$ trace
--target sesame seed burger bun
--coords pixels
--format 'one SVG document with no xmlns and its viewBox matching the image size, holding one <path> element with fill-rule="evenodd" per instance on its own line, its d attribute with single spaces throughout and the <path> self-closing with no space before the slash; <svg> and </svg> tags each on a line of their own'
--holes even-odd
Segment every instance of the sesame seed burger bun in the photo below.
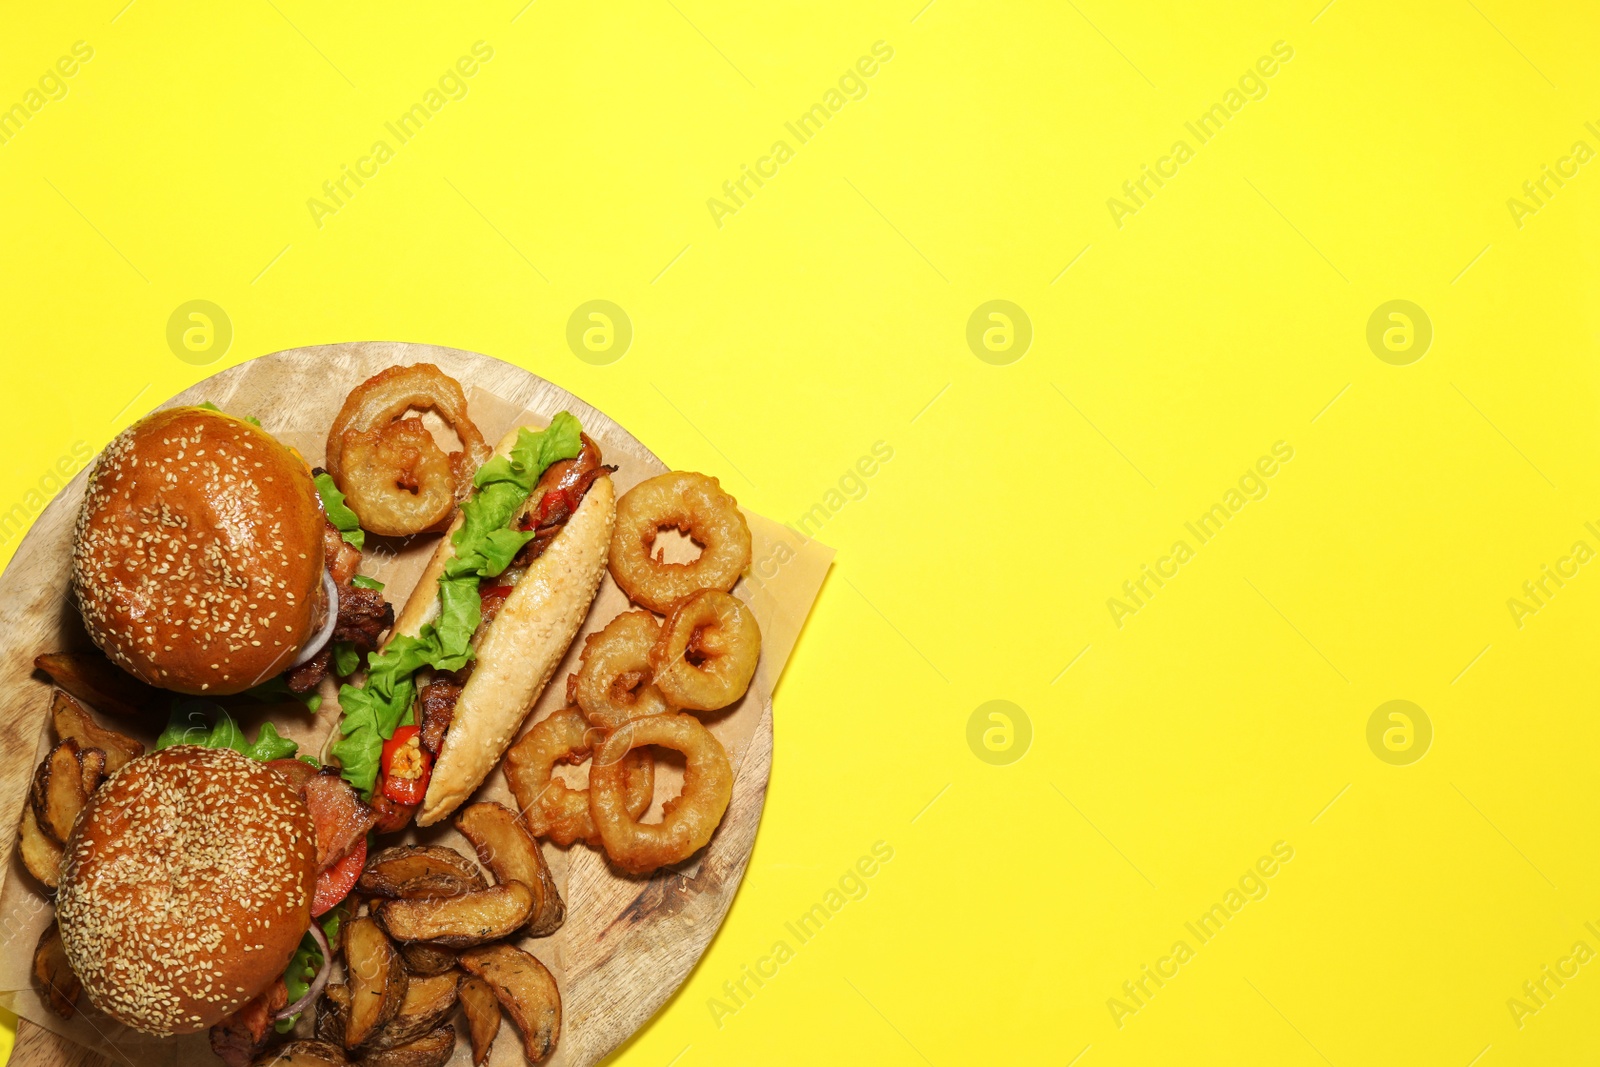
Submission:
<svg viewBox="0 0 1600 1067">
<path fill-rule="evenodd" d="M 66 842 L 57 903 L 59 929 L 69 964 L 97 1009 L 131 1028 L 162 1036 L 197 1032 L 213 1026 L 257 996 L 282 975 L 308 927 L 316 874 L 315 830 L 307 808 L 285 776 L 232 750 L 177 746 L 132 760 L 102 785 L 90 799 Z"/>
<path fill-rule="evenodd" d="M 114 663 L 151 685 L 187 694 L 223 695 L 241 692 L 289 668 L 311 636 L 320 633 L 330 607 L 323 583 L 323 518 L 308 468 L 298 455 L 252 424 L 209 409 L 184 407 L 158 412 L 133 425 L 111 442 L 94 463 L 77 525 L 72 570 L 73 591 L 89 635 Z"/>
</svg>

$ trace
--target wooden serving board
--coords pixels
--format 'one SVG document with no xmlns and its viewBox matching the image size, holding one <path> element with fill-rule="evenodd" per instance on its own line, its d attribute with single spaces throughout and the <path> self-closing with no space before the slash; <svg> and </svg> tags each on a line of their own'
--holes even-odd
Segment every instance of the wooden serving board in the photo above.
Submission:
<svg viewBox="0 0 1600 1067">
<path fill-rule="evenodd" d="M 731 804 L 711 844 L 686 863 L 642 880 L 619 875 L 596 850 L 544 848 L 569 907 L 565 924 L 553 937 L 520 942 L 555 972 L 563 1001 L 563 1028 L 553 1066 L 588 1067 L 610 1054 L 646 1023 L 683 982 L 719 928 L 745 871 L 763 808 L 772 759 L 772 690 L 825 574 L 831 552 L 749 512 L 757 561 L 778 558 L 782 566 L 764 580 L 749 576 L 734 590 L 755 609 L 764 635 L 762 664 L 744 700 L 706 721 L 728 750 L 737 773 Z M 215 1062 L 201 1036 L 153 1043 L 88 1010 L 66 1025 L 44 1011 L 19 973 L 51 911 L 14 854 L 17 821 L 35 767 L 48 743 L 48 681 L 31 670 L 36 653 L 88 644 L 66 592 L 73 527 L 87 475 L 82 471 L 38 519 L 0 580 L 0 851 L 5 890 L 0 896 L 0 1001 L 22 1015 L 11 1063 L 17 1067 Z M 433 362 L 466 387 L 474 420 L 492 444 L 509 427 L 529 421 L 542 425 L 559 410 L 570 410 L 614 465 L 618 492 L 668 468 L 645 446 L 603 414 L 551 383 L 504 362 L 459 350 L 403 343 L 352 343 L 279 352 L 224 371 L 173 398 L 162 407 L 210 401 L 234 415 L 256 415 L 268 430 L 317 464 L 322 460 L 327 429 L 349 389 L 388 365 Z M 438 542 L 435 534 L 392 543 L 371 537 L 362 570 L 387 582 L 386 597 L 402 606 Z M 242 723 L 250 734 L 267 717 L 314 754 L 338 723 L 333 681 L 324 684 L 325 704 L 315 717 L 296 706 L 269 709 Z M 580 635 L 528 720 L 530 724 L 564 704 L 564 683 L 585 637 L 628 606 L 608 574 Z M 523 1062 L 517 1037 L 507 1020 L 491 1061 L 492 1067 Z M 655 808 L 678 791 L 682 772 L 670 761 L 660 761 Z M 411 832 L 411 839 L 472 850 L 450 826 Z M 516 805 L 498 770 L 474 797 Z M 471 1062 L 463 1037 L 452 1064 Z"/>
</svg>

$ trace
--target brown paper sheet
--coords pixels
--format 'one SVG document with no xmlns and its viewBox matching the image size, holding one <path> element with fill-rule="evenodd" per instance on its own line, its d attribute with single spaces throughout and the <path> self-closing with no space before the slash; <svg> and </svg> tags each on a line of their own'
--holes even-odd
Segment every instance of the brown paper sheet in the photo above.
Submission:
<svg viewBox="0 0 1600 1067">
<path fill-rule="evenodd" d="M 833 551 L 776 522 L 745 511 L 753 537 L 752 568 L 733 591 L 751 606 L 762 628 L 763 646 L 757 679 L 744 699 L 726 711 L 703 717 L 738 768 L 830 567 Z M 33 947 L 53 918 L 53 909 L 15 856 L 11 856 L 0 896 L 0 1006 L 116 1063 L 136 1067 L 218 1063 L 205 1035 L 156 1040 L 119 1025 L 91 1008 L 83 996 L 76 1018 L 64 1021 L 47 1009 L 32 987 L 30 972 Z M 386 583 L 386 595 L 399 610 L 436 548 L 438 536 L 424 536 L 407 543 L 370 538 L 362 571 Z M 306 752 L 319 754 L 337 726 L 336 683 L 331 679 L 323 684 L 324 705 L 314 717 L 298 704 L 266 708 L 240 721 L 252 738 L 261 721 L 271 721 Z M 528 726 L 565 705 L 565 679 L 574 669 L 584 638 L 630 606 L 607 574 L 583 628 L 527 721 Z M 546 425 L 552 412 L 523 411 L 481 390 L 468 391 L 472 414 L 490 443 L 516 425 Z M 620 466 L 614 478 L 619 494 L 654 473 L 622 449 L 609 449 L 600 438 L 605 461 Z M 471 845 L 447 824 L 386 839 L 386 845 L 413 842 L 446 845 L 473 856 Z M 539 957 L 565 989 L 562 934 L 548 939 L 523 939 L 519 945 Z M 325 425 L 273 430 L 309 458 L 323 456 Z M 491 1067 L 507 1067 L 524 1062 L 516 1034 L 507 1019 L 490 1061 Z M 654 812 L 680 789 L 682 771 L 672 762 L 659 761 Z M 571 911 L 584 905 L 567 894 L 568 852 L 546 844 L 543 848 Z M 473 798 L 517 806 L 502 773 L 497 769 Z M 45 723 L 30 765 L 41 761 L 54 739 L 45 714 Z M 452 1066 L 471 1063 L 463 1027 Z M 301 1021 L 297 1036 L 311 1037 L 312 1011 Z M 42 709 L 49 699 L 49 687 L 40 684 L 37 698 Z M 549 1063 L 561 1067 L 568 1060 L 559 1046 Z M 126 724 L 99 717 L 113 728 L 126 729 Z M 581 782 L 587 769 L 581 767 L 571 780 Z M 684 872 L 693 875 L 695 861 Z"/>
</svg>

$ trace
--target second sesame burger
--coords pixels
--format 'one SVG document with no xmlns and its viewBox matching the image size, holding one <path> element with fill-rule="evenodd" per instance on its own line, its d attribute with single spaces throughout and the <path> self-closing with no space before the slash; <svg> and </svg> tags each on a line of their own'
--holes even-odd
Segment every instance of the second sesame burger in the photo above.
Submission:
<svg viewBox="0 0 1600 1067">
<path fill-rule="evenodd" d="M 338 597 L 324 560 L 324 520 L 310 471 L 300 457 L 253 423 L 204 407 L 180 407 L 153 414 L 117 436 L 93 465 L 77 527 L 71 574 L 75 597 L 89 635 L 115 664 L 151 685 L 185 694 L 215 696 L 240 693 L 312 658 L 332 636 Z"/>
</svg>

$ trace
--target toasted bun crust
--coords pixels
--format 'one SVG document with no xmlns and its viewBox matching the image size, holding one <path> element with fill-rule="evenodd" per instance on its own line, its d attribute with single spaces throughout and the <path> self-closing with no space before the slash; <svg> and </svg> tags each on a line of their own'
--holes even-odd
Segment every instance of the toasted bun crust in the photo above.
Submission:
<svg viewBox="0 0 1600 1067">
<path fill-rule="evenodd" d="M 447 817 L 476 790 L 498 763 L 566 653 L 589 610 L 606 567 L 616 512 L 614 486 L 609 475 L 597 478 L 562 531 L 516 584 L 477 647 L 476 665 L 460 697 L 416 822 L 427 827 Z"/>
<path fill-rule="evenodd" d="M 184 693 L 214 695 L 237 693 L 286 670 L 330 610 L 323 588 L 322 516 L 308 469 L 297 456 L 257 426 L 207 409 L 188 407 L 161 411 L 131 426 L 108 445 L 92 467 L 77 529 L 72 568 L 72 586 L 88 633 L 114 663 L 152 685 Z"/>
<path fill-rule="evenodd" d="M 135 759 L 118 771 L 91 797 L 65 845 L 56 915 L 68 960 L 96 1008 L 134 1029 L 163 1036 L 204 1031 L 250 1001 L 281 976 L 308 926 L 315 879 L 315 831 L 307 808 L 284 776 L 232 750 L 178 746 Z"/>
</svg>

